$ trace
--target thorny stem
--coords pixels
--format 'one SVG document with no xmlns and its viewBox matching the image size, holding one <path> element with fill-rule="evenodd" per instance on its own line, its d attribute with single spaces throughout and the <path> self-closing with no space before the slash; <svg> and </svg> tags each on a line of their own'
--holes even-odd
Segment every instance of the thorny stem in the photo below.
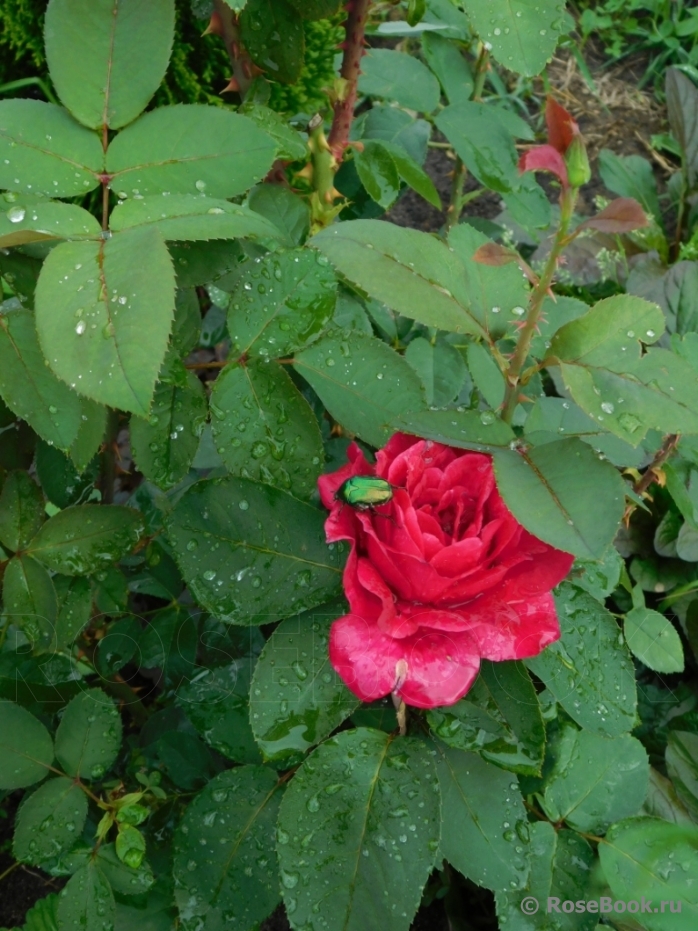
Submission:
<svg viewBox="0 0 698 931">
<path fill-rule="evenodd" d="M 670 434 L 665 437 L 662 445 L 655 455 L 652 461 L 640 479 L 634 484 L 633 489 L 640 496 L 645 493 L 652 483 L 656 481 L 658 472 L 664 464 L 676 450 L 680 439 L 680 434 Z"/>
<path fill-rule="evenodd" d="M 214 0 L 214 10 L 209 27 L 207 31 L 221 36 L 228 52 L 233 70 L 233 74 L 230 84 L 223 90 L 238 91 L 243 101 L 249 89 L 255 74 L 259 72 L 243 45 L 241 41 L 238 17 L 224 0 Z"/>
<path fill-rule="evenodd" d="M 329 147 L 338 165 L 340 165 L 349 140 L 357 97 L 357 90 L 361 60 L 364 53 L 364 43 L 365 31 L 371 0 L 350 0 L 346 5 L 348 15 L 344 25 L 345 32 L 344 51 L 340 74 L 342 82 L 341 90 L 334 104 L 334 115 L 328 139 Z"/>
<path fill-rule="evenodd" d="M 562 191 L 560 224 L 542 275 L 531 293 L 528 313 L 519 335 L 515 351 L 505 373 L 506 388 L 503 406 L 502 419 L 507 423 L 511 423 L 518 400 L 522 369 L 529 354 L 530 346 L 541 316 L 543 303 L 552 283 L 562 251 L 567 244 L 567 232 L 572 216 L 577 195 L 577 188 L 567 188 Z"/>
</svg>

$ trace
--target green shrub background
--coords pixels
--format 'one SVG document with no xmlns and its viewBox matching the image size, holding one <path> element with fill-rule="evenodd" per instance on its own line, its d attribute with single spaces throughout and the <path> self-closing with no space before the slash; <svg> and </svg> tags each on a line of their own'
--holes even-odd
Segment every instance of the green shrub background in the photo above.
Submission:
<svg viewBox="0 0 698 931">
<path fill-rule="evenodd" d="M 223 43 L 217 36 L 201 36 L 205 23 L 193 14 L 190 0 L 176 0 L 177 13 L 174 48 L 168 72 L 154 100 L 154 104 L 193 103 L 221 104 L 225 101 L 218 93 L 229 81 L 230 65 Z M 0 5 L 0 84 L 28 77 L 38 77 L 49 80 L 43 48 L 43 25 L 47 0 L 1 0 Z M 300 112 L 311 113 L 325 104 L 323 89 L 333 81 L 333 62 L 342 33 L 336 21 L 323 20 L 304 23 L 306 35 L 306 62 L 299 82 L 291 87 L 272 83 L 270 105 L 278 111 L 293 114 Z"/>
</svg>

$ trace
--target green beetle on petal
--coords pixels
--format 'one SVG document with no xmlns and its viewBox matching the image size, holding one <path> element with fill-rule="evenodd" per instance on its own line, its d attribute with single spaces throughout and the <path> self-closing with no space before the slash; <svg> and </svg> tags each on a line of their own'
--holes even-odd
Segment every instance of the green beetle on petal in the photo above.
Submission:
<svg viewBox="0 0 698 931">
<path fill-rule="evenodd" d="M 369 510 L 381 505 L 389 503 L 393 497 L 393 488 L 390 483 L 383 479 L 369 476 L 353 476 L 342 483 L 335 495 L 335 500 L 339 500 L 353 508 L 362 511 Z"/>
</svg>

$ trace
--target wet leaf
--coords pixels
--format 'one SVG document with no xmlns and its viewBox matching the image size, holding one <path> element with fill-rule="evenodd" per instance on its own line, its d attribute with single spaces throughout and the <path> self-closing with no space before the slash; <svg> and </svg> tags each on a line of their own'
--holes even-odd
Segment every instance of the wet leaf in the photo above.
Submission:
<svg viewBox="0 0 698 931">
<path fill-rule="evenodd" d="M 111 698 L 99 688 L 84 691 L 70 701 L 64 712 L 56 733 L 56 757 L 68 774 L 89 780 L 101 780 L 114 763 L 121 745 L 122 727 L 120 715 Z"/>
<path fill-rule="evenodd" d="M 262 624 L 323 603 L 338 593 L 341 578 L 342 547 L 327 547 L 324 537 L 324 513 L 273 487 L 245 479 L 229 477 L 224 479 L 199 481 L 184 493 L 168 518 L 168 536 L 183 574 L 197 600 L 222 621 L 240 624 Z"/>
<path fill-rule="evenodd" d="M 17 815 L 13 843 L 13 851 L 17 860 L 39 866 L 44 861 L 48 861 L 69 851 L 79 839 L 87 816 L 87 796 L 71 779 L 60 777 L 48 781 L 24 799 Z"/>
<path fill-rule="evenodd" d="M 328 650 L 329 629 L 333 621 L 344 612 L 342 604 L 326 606 L 283 621 L 268 640 L 255 667 L 250 695 L 250 719 L 255 737 L 267 760 L 275 761 L 297 756 L 321 741 L 345 720 L 360 704 L 338 676 L 330 664 Z"/>
<path fill-rule="evenodd" d="M 302 499 L 309 499 L 315 492 L 324 459 L 320 429 L 313 411 L 282 367 L 273 362 L 251 361 L 246 364 L 228 364 L 215 382 L 211 396 L 212 428 L 216 448 L 227 468 L 233 474 L 253 478 L 290 492 Z"/>
<path fill-rule="evenodd" d="M 45 726 L 35 717 L 19 705 L 3 700 L 0 718 L 0 788 L 9 790 L 31 786 L 45 777 L 54 758 L 53 742 Z"/>
<path fill-rule="evenodd" d="M 175 895 L 184 929 L 205 928 L 210 930 L 225 927 L 235 931 L 246 931 L 272 913 L 279 900 L 276 852 L 274 848 L 275 825 L 281 793 L 277 777 L 273 770 L 262 766 L 243 766 L 221 773 L 189 804 L 176 836 L 174 861 Z"/>
<path fill-rule="evenodd" d="M 393 740 L 389 734 L 364 728 L 345 731 L 321 744 L 298 770 L 281 803 L 277 836 L 282 892 L 287 913 L 297 928 L 322 922 L 326 931 L 363 931 L 370 927 L 407 931 L 419 904 L 421 892 L 434 863 L 439 837 L 439 793 L 434 764 L 424 743 L 410 737 Z M 399 890 L 399 895 L 391 895 L 389 889 Z"/>
</svg>

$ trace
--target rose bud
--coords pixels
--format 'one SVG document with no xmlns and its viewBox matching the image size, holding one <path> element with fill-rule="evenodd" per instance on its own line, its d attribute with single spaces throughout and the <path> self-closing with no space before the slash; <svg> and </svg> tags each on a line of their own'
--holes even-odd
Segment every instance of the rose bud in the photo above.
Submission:
<svg viewBox="0 0 698 931">
<path fill-rule="evenodd" d="M 564 156 L 567 169 L 568 180 L 571 187 L 578 188 L 588 183 L 591 178 L 591 170 L 584 140 L 580 134 L 575 134 Z"/>
</svg>

